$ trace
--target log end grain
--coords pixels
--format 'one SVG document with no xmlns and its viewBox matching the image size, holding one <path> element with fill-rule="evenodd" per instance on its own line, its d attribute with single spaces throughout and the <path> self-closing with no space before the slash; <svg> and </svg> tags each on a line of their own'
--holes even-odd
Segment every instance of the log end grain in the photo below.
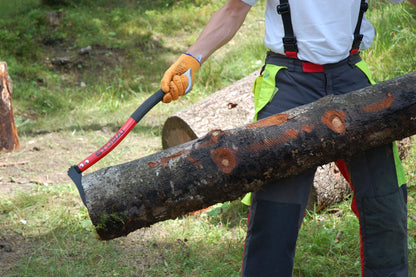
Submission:
<svg viewBox="0 0 416 277">
<path fill-rule="evenodd" d="M 190 126 L 182 119 L 177 116 L 172 116 L 167 119 L 163 127 L 162 132 L 162 143 L 163 149 L 165 149 L 193 140 L 197 138 L 197 136 Z"/>
</svg>

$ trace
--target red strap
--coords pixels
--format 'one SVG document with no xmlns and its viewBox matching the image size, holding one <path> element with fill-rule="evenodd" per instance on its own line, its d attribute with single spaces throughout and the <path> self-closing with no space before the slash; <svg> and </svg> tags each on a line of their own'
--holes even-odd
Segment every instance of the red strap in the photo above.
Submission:
<svg viewBox="0 0 416 277">
<path fill-rule="evenodd" d="M 357 48 L 355 49 L 351 49 L 350 54 L 351 55 L 357 54 L 359 51 L 359 49 Z"/>
<path fill-rule="evenodd" d="M 285 54 L 287 57 L 296 58 L 297 58 L 297 52 L 295 51 L 286 51 Z"/>
<path fill-rule="evenodd" d="M 302 62 L 302 68 L 304 72 L 309 73 L 320 72 L 324 72 L 324 70 L 323 65 L 316 64 L 308 62 Z M 298 59 L 298 56 L 296 51 L 286 51 L 285 54 L 288 57 Z"/>
<path fill-rule="evenodd" d="M 308 73 L 323 72 L 324 72 L 324 66 L 319 64 L 316 64 L 308 62 L 303 62 L 302 64 L 302 68 L 304 72 Z"/>
</svg>

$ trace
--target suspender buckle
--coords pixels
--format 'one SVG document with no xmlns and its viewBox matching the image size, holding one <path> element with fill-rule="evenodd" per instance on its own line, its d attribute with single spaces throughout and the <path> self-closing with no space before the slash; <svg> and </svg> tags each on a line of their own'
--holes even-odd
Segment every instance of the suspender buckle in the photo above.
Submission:
<svg viewBox="0 0 416 277">
<path fill-rule="evenodd" d="M 289 13 L 290 7 L 288 3 L 285 3 L 277 5 L 277 13 L 280 14 L 285 14 Z"/>
<path fill-rule="evenodd" d="M 360 9 L 362 12 L 366 12 L 368 9 L 368 3 L 364 1 L 362 1 L 360 5 Z"/>
<path fill-rule="evenodd" d="M 352 46 L 350 53 L 351 54 L 357 53 L 359 50 L 359 48 L 363 38 L 363 36 L 364 35 L 360 34 L 361 25 L 364 15 L 368 8 L 368 3 L 365 1 L 367 0 L 361 0 L 360 4 L 360 8 L 359 15 L 356 27 L 354 31 L 354 38 Z"/>
<path fill-rule="evenodd" d="M 289 51 L 298 52 L 297 43 L 297 41 L 296 37 L 283 37 L 283 41 L 284 49 L 285 52 Z"/>
<path fill-rule="evenodd" d="M 352 49 L 357 49 L 359 48 L 363 38 L 363 35 L 361 34 L 356 34 L 358 35 L 354 35 L 353 46 L 352 44 Z"/>
</svg>

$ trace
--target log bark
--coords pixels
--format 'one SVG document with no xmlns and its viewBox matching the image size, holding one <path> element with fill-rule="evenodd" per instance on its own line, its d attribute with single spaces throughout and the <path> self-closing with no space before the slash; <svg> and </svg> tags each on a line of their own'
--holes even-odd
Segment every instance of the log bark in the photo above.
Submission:
<svg viewBox="0 0 416 277">
<path fill-rule="evenodd" d="M 0 90 L 1 94 L 0 105 L 0 152 L 9 152 L 17 149 L 20 147 L 19 142 L 17 130 L 14 119 L 12 104 L 12 98 L 13 88 L 11 79 L 8 73 L 7 64 L 6 62 L 0 62 Z"/>
<path fill-rule="evenodd" d="M 307 170 L 342 158 L 347 159 L 362 151 L 416 134 L 416 71 L 405 75 L 361 90 L 338 96 L 328 96 L 314 102 L 235 129 L 213 131 L 200 138 L 127 163 L 105 168 L 84 176 L 82 184 L 85 194 L 87 209 L 101 239 L 111 239 L 164 220 L 176 218 L 187 213 L 207 207 L 216 203 L 234 200 L 251 191 L 257 191 L 263 184 L 283 178 L 296 175 Z"/>
<path fill-rule="evenodd" d="M 253 122 L 254 114 L 254 97 L 252 91 L 252 87 L 255 79 L 258 75 L 258 70 L 231 85 L 212 94 L 208 97 L 197 103 L 167 118 L 163 126 L 162 133 L 162 145 L 164 149 L 178 145 L 206 135 L 208 132 L 219 129 L 224 130 L 236 128 Z M 339 173 L 334 163 L 329 163 L 318 168 L 316 172 L 307 207 L 307 209 L 318 211 L 330 206 L 334 205 L 340 202 L 350 195 L 351 189 L 348 183 Z"/>
</svg>

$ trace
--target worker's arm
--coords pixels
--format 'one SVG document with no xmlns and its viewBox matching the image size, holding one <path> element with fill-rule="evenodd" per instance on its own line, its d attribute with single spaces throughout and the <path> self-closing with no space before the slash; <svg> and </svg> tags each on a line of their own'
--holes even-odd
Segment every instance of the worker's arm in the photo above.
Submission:
<svg viewBox="0 0 416 277">
<path fill-rule="evenodd" d="M 245 19 L 247 14 L 250 10 L 251 6 L 239 0 L 228 0 L 225 5 L 216 12 L 213 15 L 194 44 L 189 48 L 188 52 L 194 56 L 201 55 L 201 63 L 203 63 L 212 53 L 232 39 L 241 26 Z"/>
<path fill-rule="evenodd" d="M 219 10 L 214 13 L 200 35 L 192 46 L 188 49 L 187 53 L 182 54 L 178 59 L 165 73 L 161 81 L 161 87 L 165 94 L 163 102 L 168 103 L 189 92 L 192 87 L 194 80 L 194 75 L 204 61 L 214 52 L 229 41 L 234 36 L 241 26 L 251 6 L 239 0 L 228 0 Z"/>
</svg>

